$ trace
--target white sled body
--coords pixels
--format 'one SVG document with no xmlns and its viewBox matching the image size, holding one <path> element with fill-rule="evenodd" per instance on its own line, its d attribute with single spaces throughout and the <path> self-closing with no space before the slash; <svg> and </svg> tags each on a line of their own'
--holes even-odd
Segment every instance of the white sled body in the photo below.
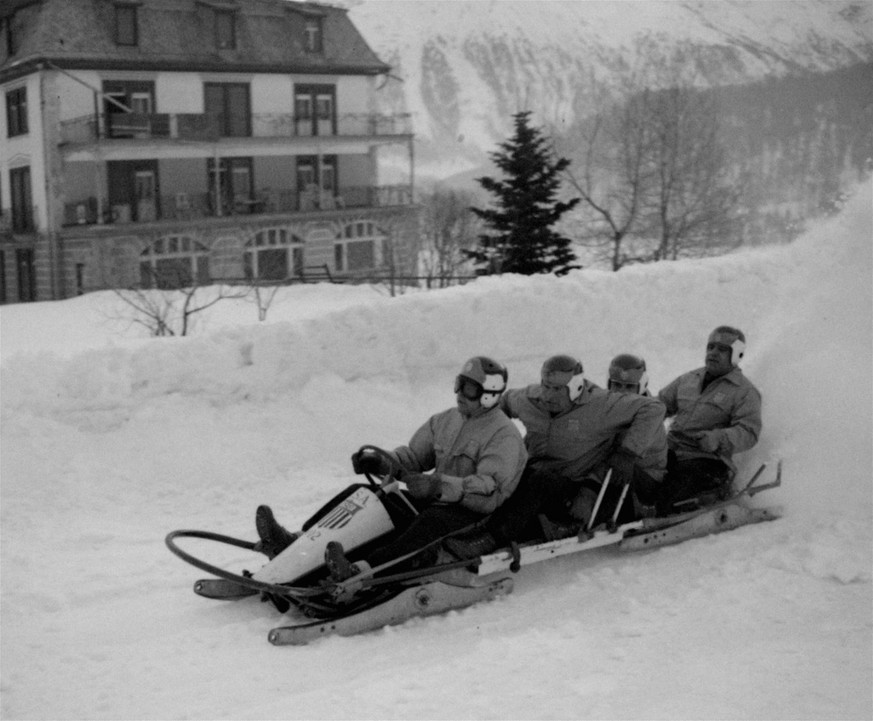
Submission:
<svg viewBox="0 0 873 721">
<path fill-rule="evenodd" d="M 385 507 L 372 489 L 361 486 L 318 521 L 282 552 L 252 575 L 255 580 L 273 584 L 290 584 L 305 576 L 324 564 L 324 554 L 328 541 L 339 541 L 347 552 L 394 530 L 394 525 Z"/>
</svg>

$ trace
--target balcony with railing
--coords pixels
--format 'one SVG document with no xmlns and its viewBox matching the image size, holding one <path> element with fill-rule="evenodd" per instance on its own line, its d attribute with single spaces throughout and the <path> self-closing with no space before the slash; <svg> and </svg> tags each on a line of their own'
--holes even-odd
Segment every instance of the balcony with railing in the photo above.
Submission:
<svg viewBox="0 0 873 721">
<path fill-rule="evenodd" d="M 145 223 L 164 221 L 192 221 L 237 216 L 258 216 L 274 214 L 337 212 L 353 209 L 386 208 L 411 205 L 413 201 L 410 185 L 383 185 L 378 186 L 344 186 L 338 194 L 311 188 L 303 190 L 263 188 L 251 196 L 216 197 L 215 192 L 185 192 L 132 202 L 110 205 L 104 200 L 100 204 L 93 196 L 82 202 L 65 204 L 64 226 L 104 224 Z"/>
<path fill-rule="evenodd" d="M 334 122 L 278 113 L 257 113 L 250 116 L 250 133 L 246 135 L 225 133 L 223 116 L 214 114 L 121 113 L 103 113 L 83 116 L 61 122 L 60 139 L 63 144 L 87 144 L 102 140 L 125 139 L 167 139 L 201 141 L 215 140 L 221 137 L 289 138 L 324 137 L 358 137 L 371 138 L 412 135 L 411 114 L 389 114 L 351 113 L 339 115 Z"/>
</svg>

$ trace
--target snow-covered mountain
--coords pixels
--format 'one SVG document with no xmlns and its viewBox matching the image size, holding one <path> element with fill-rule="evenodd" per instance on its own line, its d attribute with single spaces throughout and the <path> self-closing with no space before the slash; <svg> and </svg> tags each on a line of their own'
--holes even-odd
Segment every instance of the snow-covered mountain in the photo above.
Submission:
<svg viewBox="0 0 873 721">
<path fill-rule="evenodd" d="M 476 163 L 511 131 L 511 115 L 521 109 L 533 109 L 537 123 L 557 128 L 571 124 L 586 107 L 591 78 L 606 79 L 631 58 L 635 40 L 649 34 L 667 43 L 689 42 L 706 55 L 706 75 L 712 84 L 741 83 L 768 77 L 826 71 L 873 60 L 873 3 L 827 0 L 475 0 L 347 0 L 351 18 L 380 57 L 391 64 L 397 80 L 389 80 L 381 92 L 385 110 L 412 112 L 422 155 L 418 157 L 424 175 L 441 172 L 431 164 L 439 157 L 446 165 L 463 156 Z"/>
</svg>

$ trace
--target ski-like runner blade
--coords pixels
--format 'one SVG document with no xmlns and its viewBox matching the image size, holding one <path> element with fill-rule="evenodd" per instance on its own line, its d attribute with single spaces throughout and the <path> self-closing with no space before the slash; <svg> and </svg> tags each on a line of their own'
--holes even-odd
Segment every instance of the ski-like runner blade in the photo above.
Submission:
<svg viewBox="0 0 873 721">
<path fill-rule="evenodd" d="M 454 586 L 439 581 L 409 588 L 377 606 L 342 617 L 291 626 L 277 627 L 268 632 L 268 640 L 275 645 L 304 645 L 319 638 L 333 635 L 350 636 L 405 622 L 414 617 L 433 615 L 464 607 L 510 593 L 513 586 L 512 578 L 504 578 L 480 585 L 468 586 Z"/>
<path fill-rule="evenodd" d="M 193 588 L 194 592 L 203 597 L 221 600 L 237 600 L 259 594 L 257 590 L 223 579 L 202 579 L 195 582 Z"/>
<path fill-rule="evenodd" d="M 737 502 L 726 502 L 698 512 L 688 520 L 657 530 L 626 535 L 619 544 L 619 549 L 625 551 L 636 551 L 678 543 L 691 539 L 735 529 L 745 525 L 773 520 L 781 516 L 781 510 L 773 507 L 761 508 L 750 508 Z"/>
</svg>

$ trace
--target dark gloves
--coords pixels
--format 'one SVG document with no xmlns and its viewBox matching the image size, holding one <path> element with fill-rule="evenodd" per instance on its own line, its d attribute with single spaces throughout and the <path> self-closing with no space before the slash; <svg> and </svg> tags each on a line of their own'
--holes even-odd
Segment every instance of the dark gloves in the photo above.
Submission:
<svg viewBox="0 0 873 721">
<path fill-rule="evenodd" d="M 442 482 L 440 475 L 436 474 L 408 473 L 403 478 L 411 495 L 415 498 L 422 500 L 436 500 L 440 499 Z"/>
<path fill-rule="evenodd" d="M 352 454 L 351 458 L 353 470 L 356 474 L 361 474 L 368 473 L 378 475 L 383 475 L 389 471 L 389 465 L 383 457 L 372 452 L 373 451 L 358 451 Z"/>
<path fill-rule="evenodd" d="M 614 452 L 609 461 L 609 464 L 613 471 L 612 482 L 621 487 L 633 481 L 635 465 L 638 459 L 635 455 L 622 448 L 620 448 Z"/>
<path fill-rule="evenodd" d="M 703 431 L 697 434 L 697 441 L 700 449 L 707 453 L 718 454 L 720 449 L 720 435 L 717 429 L 710 431 Z"/>
</svg>

